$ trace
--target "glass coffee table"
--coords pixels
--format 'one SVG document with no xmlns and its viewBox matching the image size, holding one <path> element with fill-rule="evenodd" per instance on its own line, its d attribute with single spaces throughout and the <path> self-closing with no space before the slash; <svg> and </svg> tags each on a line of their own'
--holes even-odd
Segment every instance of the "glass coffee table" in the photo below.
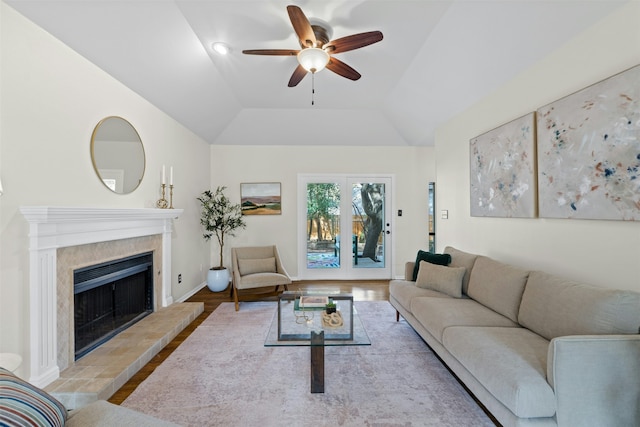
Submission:
<svg viewBox="0 0 640 427">
<path fill-rule="evenodd" d="M 303 346 L 310 347 L 311 359 L 310 363 L 311 383 L 311 393 L 324 393 L 324 347 L 329 346 L 343 346 L 372 345 L 353 304 L 353 295 L 318 291 L 301 293 L 289 291 L 281 294 L 278 300 L 278 306 L 265 341 L 265 347 L 290 346 Z M 326 314 L 324 303 L 326 299 L 335 303 L 336 307 L 336 314 L 330 315 Z"/>
</svg>

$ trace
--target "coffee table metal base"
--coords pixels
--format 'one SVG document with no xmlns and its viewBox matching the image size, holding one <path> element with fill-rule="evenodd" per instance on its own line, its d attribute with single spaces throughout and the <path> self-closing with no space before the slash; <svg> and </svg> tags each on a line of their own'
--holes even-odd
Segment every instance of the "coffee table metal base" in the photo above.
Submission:
<svg viewBox="0 0 640 427">
<path fill-rule="evenodd" d="M 324 393 L 324 331 L 320 331 L 319 334 L 312 330 L 311 335 L 311 344 L 310 348 L 311 354 L 311 364 L 310 368 L 311 376 L 311 393 Z"/>
</svg>

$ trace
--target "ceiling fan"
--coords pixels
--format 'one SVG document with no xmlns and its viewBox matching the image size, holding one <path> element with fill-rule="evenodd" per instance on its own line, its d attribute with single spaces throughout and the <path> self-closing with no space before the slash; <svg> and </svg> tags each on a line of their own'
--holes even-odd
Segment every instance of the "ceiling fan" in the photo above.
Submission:
<svg viewBox="0 0 640 427">
<path fill-rule="evenodd" d="M 288 5 L 287 9 L 291 23 L 302 47 L 298 50 L 286 49 L 269 49 L 243 50 L 243 54 L 282 56 L 297 56 L 299 64 L 293 73 L 288 83 L 288 87 L 295 87 L 309 72 L 313 74 L 326 68 L 341 76 L 351 80 L 357 80 L 362 76 L 357 71 L 348 65 L 332 56 L 333 55 L 360 48 L 383 40 L 383 34 L 379 31 L 374 31 L 355 34 L 330 41 L 332 30 L 327 23 L 317 19 L 309 20 L 298 6 Z"/>
</svg>

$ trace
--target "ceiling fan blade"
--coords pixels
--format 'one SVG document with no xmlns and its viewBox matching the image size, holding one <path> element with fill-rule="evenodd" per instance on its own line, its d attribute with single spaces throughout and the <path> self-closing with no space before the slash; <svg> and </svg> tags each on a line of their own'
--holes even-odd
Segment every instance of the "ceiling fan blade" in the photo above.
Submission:
<svg viewBox="0 0 640 427">
<path fill-rule="evenodd" d="M 294 87 L 306 76 L 307 72 L 301 65 L 298 65 L 298 66 L 294 71 L 289 81 L 288 86 L 289 87 Z"/>
<path fill-rule="evenodd" d="M 369 32 L 366 32 L 343 37 L 329 42 L 322 47 L 330 54 L 335 54 L 360 48 L 380 41 L 384 38 L 382 32 L 378 31 L 373 31 Z"/>
<path fill-rule="evenodd" d="M 308 47 L 315 47 L 316 43 L 316 38 L 314 32 L 308 19 L 300 8 L 294 5 L 288 5 L 287 10 L 294 30 L 300 42 L 301 47 L 305 48 Z"/>
<path fill-rule="evenodd" d="M 341 76 L 351 80 L 358 80 L 361 76 L 357 71 L 348 65 L 341 61 L 335 58 L 331 57 L 328 64 L 327 63 L 326 68 Z"/>
<path fill-rule="evenodd" d="M 296 56 L 300 50 L 282 49 L 257 49 L 255 50 L 243 50 L 242 52 L 243 54 L 260 55 L 285 56 Z"/>
</svg>

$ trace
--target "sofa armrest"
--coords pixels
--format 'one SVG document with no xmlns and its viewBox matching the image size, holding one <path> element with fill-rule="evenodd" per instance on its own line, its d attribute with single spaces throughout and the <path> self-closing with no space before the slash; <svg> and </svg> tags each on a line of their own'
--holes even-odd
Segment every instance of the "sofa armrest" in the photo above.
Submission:
<svg viewBox="0 0 640 427">
<path fill-rule="evenodd" d="M 276 272 L 285 276 L 290 277 L 287 272 L 283 264 L 282 263 L 277 247 L 274 247 L 274 251 L 276 262 Z"/>
<path fill-rule="evenodd" d="M 585 335 L 581 336 L 567 336 L 555 338 L 549 344 L 547 368 L 547 378 L 555 392 L 556 400 L 556 418 L 559 427 L 568 426 L 640 425 L 640 374 L 640 335 Z"/>
<path fill-rule="evenodd" d="M 69 417 L 65 425 L 69 427 L 87 427 L 85 426 L 98 427 L 128 426 L 145 427 L 180 427 L 177 424 L 162 420 L 140 412 L 121 406 L 110 403 L 106 401 L 100 400 L 92 403 L 82 408 L 70 412 Z"/>
<path fill-rule="evenodd" d="M 405 273 L 404 280 L 409 281 L 413 281 L 413 271 L 415 266 L 415 262 L 411 261 L 405 263 Z"/>
</svg>

